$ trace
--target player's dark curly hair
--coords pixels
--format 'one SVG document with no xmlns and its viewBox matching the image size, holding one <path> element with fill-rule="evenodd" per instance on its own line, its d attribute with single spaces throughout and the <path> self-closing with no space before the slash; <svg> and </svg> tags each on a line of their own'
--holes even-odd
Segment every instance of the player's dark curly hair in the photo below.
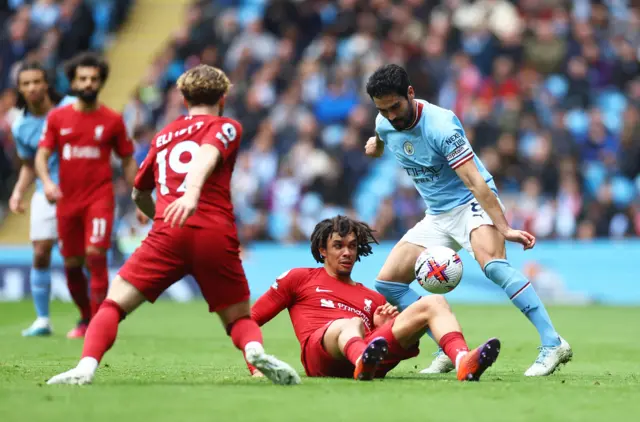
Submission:
<svg viewBox="0 0 640 422">
<path fill-rule="evenodd" d="M 355 235 L 358 243 L 357 250 L 357 259 L 359 262 L 361 256 L 369 256 L 372 252 L 372 243 L 378 244 L 377 240 L 373 235 L 374 230 L 366 223 L 354 220 L 346 216 L 339 215 L 330 219 L 325 219 L 317 224 L 310 238 L 311 244 L 311 251 L 316 262 L 324 263 L 324 258 L 320 252 L 320 248 L 326 248 L 328 240 L 333 233 L 338 233 L 342 238 L 353 232 Z"/>
<path fill-rule="evenodd" d="M 73 81 L 76 75 L 77 67 L 91 67 L 98 68 L 101 81 L 104 85 L 109 75 L 109 65 L 100 55 L 90 52 L 85 52 L 79 54 L 66 63 L 64 68 L 66 76 L 69 82 Z"/>
<path fill-rule="evenodd" d="M 31 70 L 40 71 L 42 74 L 44 79 L 48 86 L 48 95 L 52 103 L 56 106 L 61 101 L 62 97 L 55 89 L 50 82 L 47 70 L 37 61 L 27 61 L 22 63 L 18 69 L 16 81 L 17 93 L 16 108 L 23 110 L 27 108 L 27 104 L 26 100 L 20 91 L 20 77 L 23 72 Z"/>
<path fill-rule="evenodd" d="M 405 98 L 408 98 L 408 89 L 410 85 L 410 81 L 407 72 L 402 67 L 395 64 L 388 64 L 377 69 L 369 78 L 366 85 L 367 94 L 372 98 L 379 98 L 388 95 L 392 95 L 396 94 Z"/>
</svg>

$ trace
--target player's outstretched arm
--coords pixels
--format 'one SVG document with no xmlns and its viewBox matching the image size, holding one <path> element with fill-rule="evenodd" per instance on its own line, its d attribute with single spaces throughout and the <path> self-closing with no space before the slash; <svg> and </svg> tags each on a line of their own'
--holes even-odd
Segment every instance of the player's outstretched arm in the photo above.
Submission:
<svg viewBox="0 0 640 422">
<path fill-rule="evenodd" d="M 46 147 L 40 146 L 37 150 L 35 161 L 35 171 L 37 176 L 42 180 L 45 194 L 49 202 L 54 203 L 61 198 L 62 194 L 58 186 L 53 181 L 50 175 L 48 165 L 48 160 L 52 153 L 52 150 Z"/>
<path fill-rule="evenodd" d="M 454 169 L 455 171 L 483 208 L 487 213 L 498 231 L 504 236 L 506 240 L 519 243 L 523 245 L 525 250 L 533 248 L 535 244 L 535 237 L 526 231 L 516 230 L 511 228 L 508 223 L 497 198 L 490 188 L 477 168 L 474 160 L 470 160 Z"/>
<path fill-rule="evenodd" d="M 199 200 L 202 188 L 206 180 L 211 174 L 222 160 L 222 155 L 216 146 L 209 144 L 202 144 L 199 149 L 186 177 L 186 191 L 184 195 L 169 205 L 165 211 L 165 223 L 170 223 L 172 227 L 176 225 L 183 226 L 189 216 L 194 214 Z"/>
<path fill-rule="evenodd" d="M 382 156 L 384 152 L 384 142 L 378 137 L 377 133 L 374 137 L 370 137 L 365 146 L 365 154 L 370 157 L 374 158 L 378 158 Z"/>
<path fill-rule="evenodd" d="M 14 213 L 24 213 L 25 210 L 23 202 L 24 195 L 27 190 L 35 180 L 36 176 L 33 162 L 29 160 L 22 160 L 22 163 L 18 178 L 9 201 L 10 210 Z"/>
</svg>

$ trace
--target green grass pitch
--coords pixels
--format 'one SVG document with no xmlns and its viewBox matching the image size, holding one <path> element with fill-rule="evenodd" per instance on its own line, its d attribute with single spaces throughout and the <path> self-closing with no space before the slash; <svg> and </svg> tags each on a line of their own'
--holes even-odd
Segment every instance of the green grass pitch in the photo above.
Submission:
<svg viewBox="0 0 640 422">
<path fill-rule="evenodd" d="M 555 307 L 550 310 L 557 327 L 574 348 L 574 361 L 549 378 L 527 379 L 522 374 L 537 354 L 538 336 L 518 311 L 508 306 L 454 306 L 471 348 L 492 335 L 502 339 L 501 357 L 479 383 L 457 383 L 453 374 L 425 377 L 416 373 L 430 362 L 435 346 L 429 339 L 423 340 L 420 357 L 403 363 L 384 380 L 361 384 L 351 380 L 303 378 L 303 386 L 282 387 L 248 377 L 240 352 L 234 349 L 215 316 L 209 315 L 203 302 L 180 304 L 164 302 L 144 306 L 122 324 L 118 341 L 105 358 L 93 386 L 45 386 L 44 381 L 49 377 L 76 364 L 82 344 L 63 337 L 77 315 L 72 305 L 55 303 L 52 310 L 55 335 L 50 338 L 20 338 L 20 330 L 31 322 L 33 311 L 30 303 L 0 303 L 0 420 L 4 422 L 31 421 L 97 422 L 156 421 L 448 421 L 594 421 L 635 420 L 640 411 L 640 308 L 614 308 L 598 307 L 576 308 Z M 298 347 L 287 316 L 283 314 L 264 328 L 266 350 L 293 364 L 302 372 Z"/>
</svg>

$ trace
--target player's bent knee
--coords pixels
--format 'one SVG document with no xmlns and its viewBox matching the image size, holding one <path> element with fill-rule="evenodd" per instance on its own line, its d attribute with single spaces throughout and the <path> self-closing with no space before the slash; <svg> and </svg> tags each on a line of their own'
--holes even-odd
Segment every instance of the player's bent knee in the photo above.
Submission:
<svg viewBox="0 0 640 422">
<path fill-rule="evenodd" d="M 44 269 L 49 268 L 51 259 L 51 248 L 49 245 L 43 244 L 34 243 L 34 249 L 33 264 L 34 268 L 39 269 Z"/>
<path fill-rule="evenodd" d="M 106 255 L 107 252 L 106 249 L 93 246 L 89 246 L 86 251 L 87 255 Z"/>
<path fill-rule="evenodd" d="M 491 260 L 500 259 L 505 259 L 506 255 L 505 240 L 502 234 L 493 225 L 483 225 L 473 230 L 470 234 L 470 241 L 476 259 L 481 266 L 482 267 Z"/>
<path fill-rule="evenodd" d="M 67 268 L 75 268 L 83 266 L 84 262 L 84 261 L 83 257 L 66 257 L 64 260 L 64 266 Z"/>
<path fill-rule="evenodd" d="M 238 320 L 242 318 L 250 317 L 251 314 L 250 303 L 247 301 L 236 303 L 222 309 L 216 311 L 224 326 L 226 327 Z"/>
<path fill-rule="evenodd" d="M 111 285 L 106 299 L 119 305 L 122 310 L 128 314 L 132 312 L 141 304 L 147 300 L 138 289 L 118 275 L 114 279 L 111 284 Z"/>
<path fill-rule="evenodd" d="M 430 295 L 421 298 L 419 301 L 414 304 L 415 308 L 411 311 L 413 315 L 413 319 L 415 320 L 415 325 L 422 325 L 428 323 L 434 316 L 443 312 L 450 312 L 450 308 L 446 299 L 441 295 Z M 412 309 L 410 308 L 406 310 Z"/>
</svg>

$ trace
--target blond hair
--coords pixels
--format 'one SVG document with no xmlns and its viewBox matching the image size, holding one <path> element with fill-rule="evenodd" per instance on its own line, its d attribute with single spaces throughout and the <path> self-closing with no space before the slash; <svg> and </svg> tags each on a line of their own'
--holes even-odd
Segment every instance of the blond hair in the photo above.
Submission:
<svg viewBox="0 0 640 422">
<path fill-rule="evenodd" d="M 198 65 L 182 74 L 177 81 L 177 86 L 183 95 L 185 99 L 191 106 L 202 105 L 207 105 L 211 106 L 216 105 L 223 96 L 229 89 L 231 85 L 230 81 L 224 72 L 217 68 L 207 65 Z"/>
</svg>

